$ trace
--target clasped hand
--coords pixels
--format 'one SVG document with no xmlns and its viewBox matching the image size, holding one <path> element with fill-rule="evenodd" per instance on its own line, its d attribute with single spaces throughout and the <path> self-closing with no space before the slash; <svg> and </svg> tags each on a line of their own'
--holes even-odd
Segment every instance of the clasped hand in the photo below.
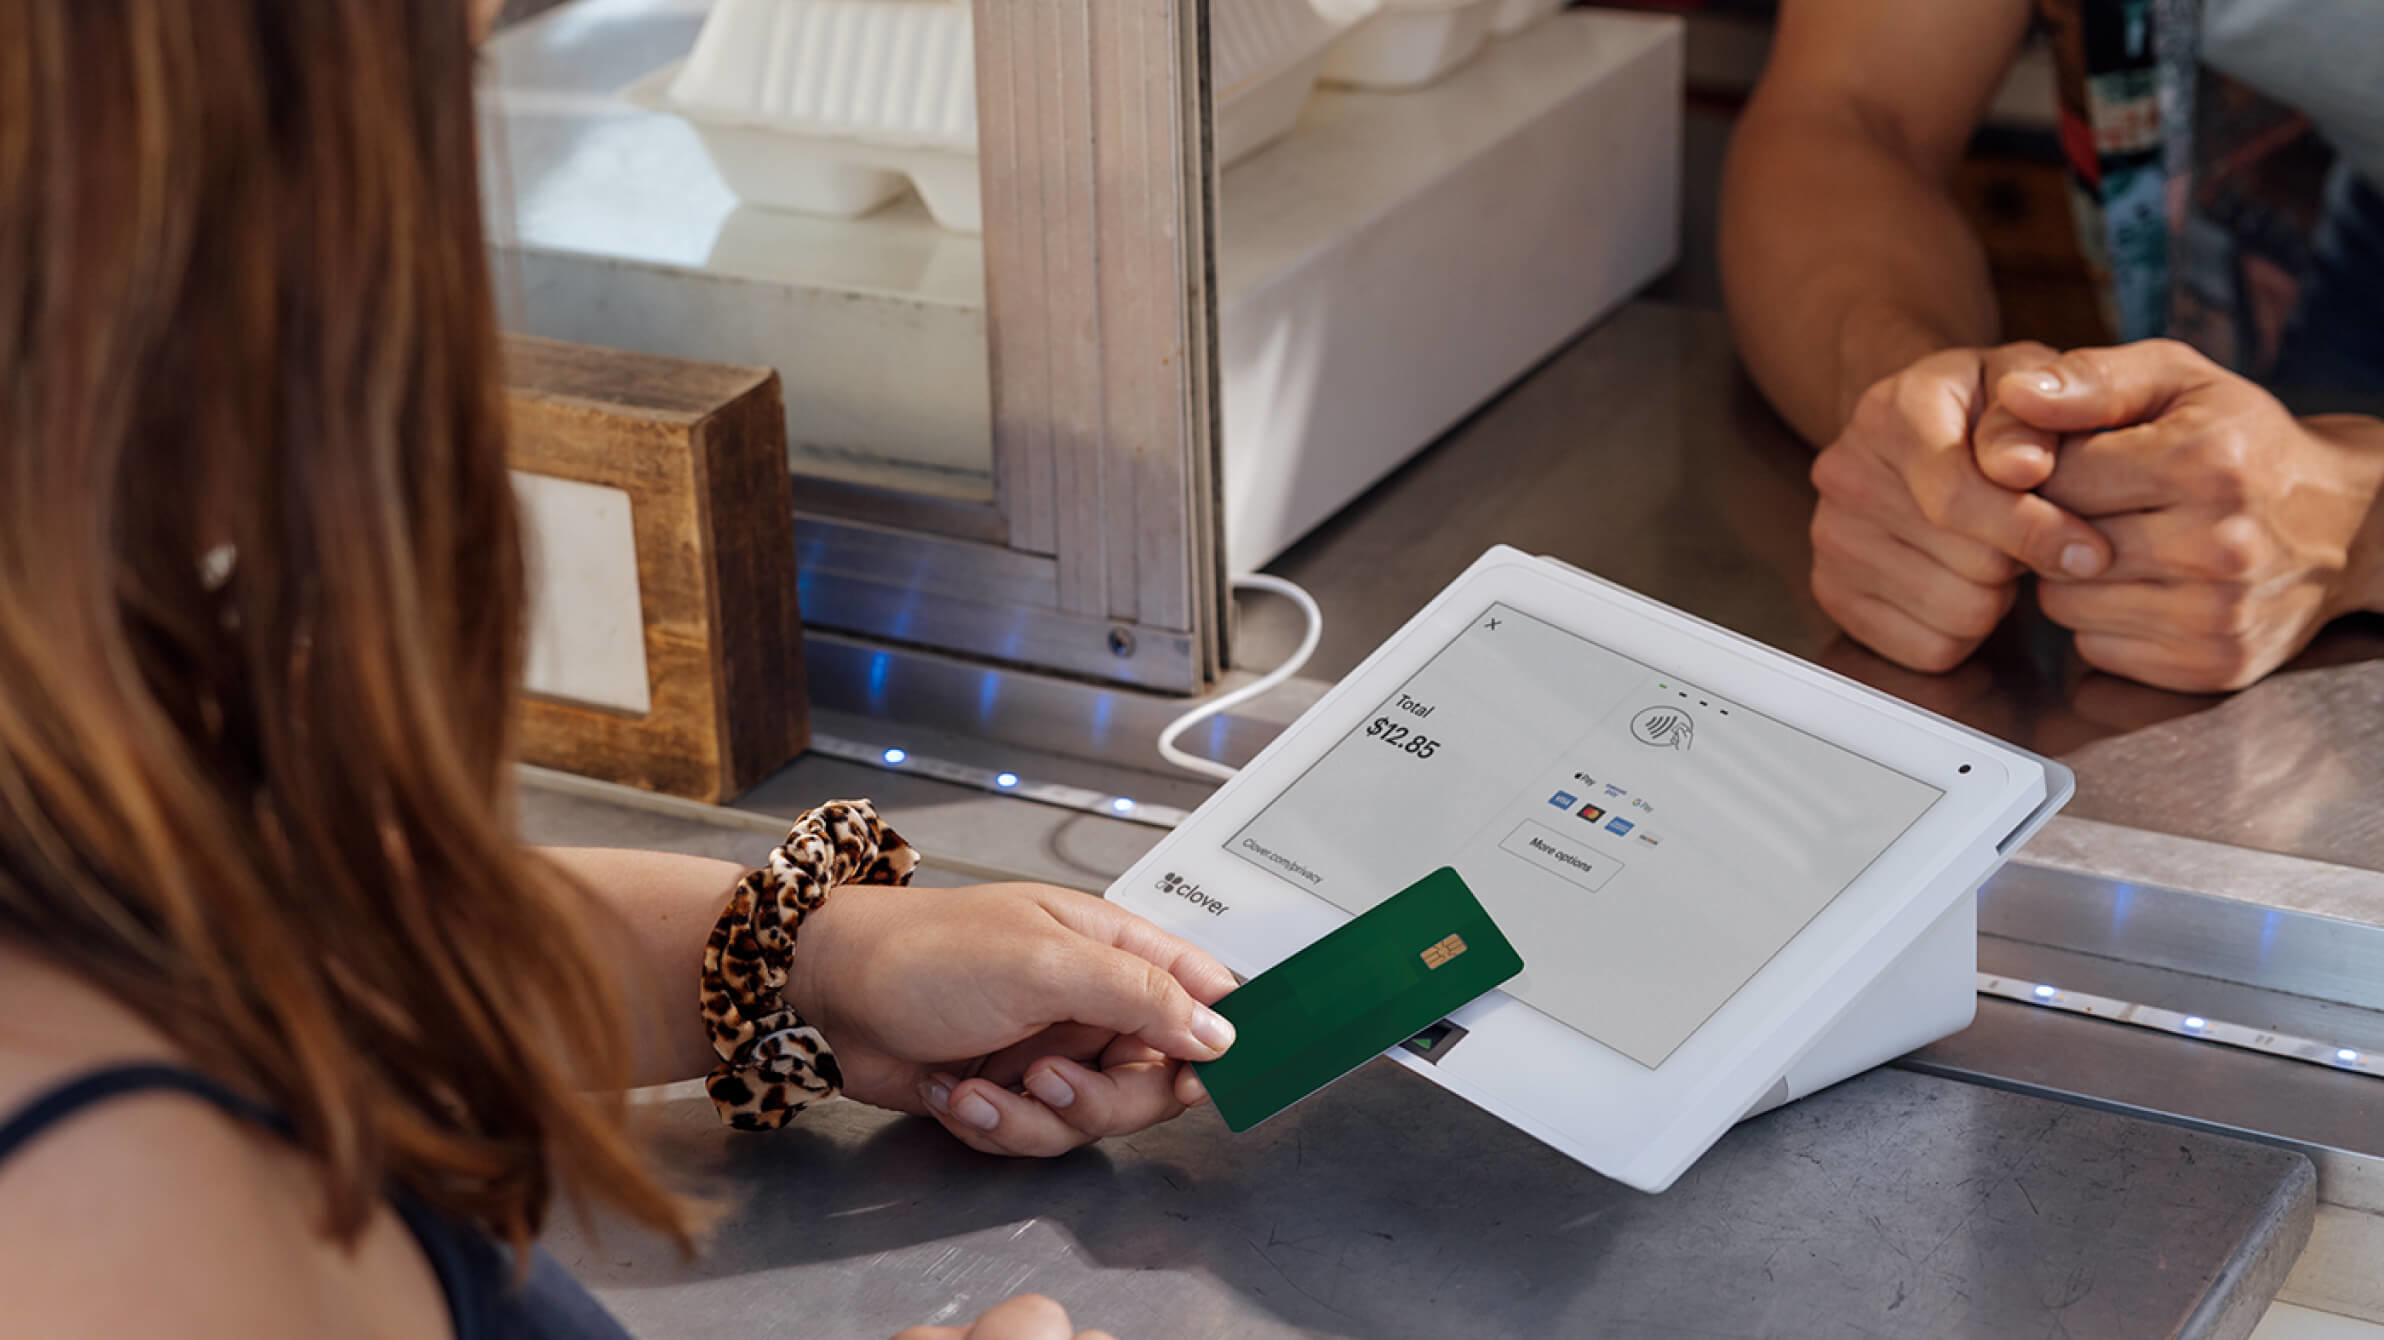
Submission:
<svg viewBox="0 0 2384 1340">
<path fill-rule="evenodd" d="M 1814 593 L 1826 612 L 1856 639 L 1903 665 L 1941 672 L 1968 656 L 2011 608 L 2022 573 L 2039 573 L 2038 601 L 2048 617 L 2074 631 L 2080 658 L 2102 670 L 2166 688 L 2202 692 L 2240 689 L 2294 656 L 2333 617 L 2375 604 L 2377 499 L 2384 482 L 2384 439 L 2374 421 L 2348 417 L 2297 420 L 2263 389 L 2171 341 L 2059 353 L 2035 343 L 1938 353 L 1873 386 L 1812 469 L 1820 497 L 1812 523 Z"/>
</svg>

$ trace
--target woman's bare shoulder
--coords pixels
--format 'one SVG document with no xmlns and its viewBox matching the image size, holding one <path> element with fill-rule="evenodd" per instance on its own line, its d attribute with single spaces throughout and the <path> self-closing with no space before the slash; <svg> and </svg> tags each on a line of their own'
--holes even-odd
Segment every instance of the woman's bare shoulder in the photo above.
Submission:
<svg viewBox="0 0 2384 1340">
<path fill-rule="evenodd" d="M 0 1166 L 0 1292 L 26 1333 L 65 1337 L 128 1334 L 270 1338 L 351 1333 L 327 1316 L 306 1271 L 292 1268 L 310 1249 L 302 1215 L 275 1195 L 273 1181 L 227 1120 L 196 1102 L 166 1095 L 128 1098 L 85 1111 L 46 1131 Z"/>
<path fill-rule="evenodd" d="M 304 1163 L 251 1124 L 193 1096 L 158 1091 L 121 1097 L 81 1110 L 44 1129 L 0 1163 L 0 1296 L 9 1299 L 10 1324 L 44 1336 L 167 1334 L 201 1339 L 392 1335 L 355 1309 L 342 1281 L 356 1260 L 317 1233 L 321 1201 Z M 131 1011 L 85 983 L 0 944 L 0 1123 L 61 1082 L 107 1064 L 176 1059 L 171 1045 Z"/>
<path fill-rule="evenodd" d="M 272 1320 L 282 1301 L 271 1297 L 289 1277 L 262 1254 L 280 1234 L 257 1193 L 256 1158 L 228 1117 L 191 1097 L 163 1093 L 125 1096 L 67 1115 L 24 1141 L 0 1166 L 0 1291 L 32 1333 L 67 1336 L 134 1332 L 232 1336 L 236 1325 L 266 1336 L 301 1332 Z M 172 1045 L 130 1009 L 89 984 L 14 946 L 0 945 L 0 1115 L 13 1116 L 50 1089 L 92 1069 L 125 1062 L 175 1060 Z"/>
</svg>

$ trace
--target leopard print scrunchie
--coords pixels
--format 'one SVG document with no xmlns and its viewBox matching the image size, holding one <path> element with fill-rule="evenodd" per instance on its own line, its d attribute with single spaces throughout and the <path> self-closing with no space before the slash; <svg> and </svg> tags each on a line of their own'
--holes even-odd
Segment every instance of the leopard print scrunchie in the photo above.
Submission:
<svg viewBox="0 0 2384 1340">
<path fill-rule="evenodd" d="M 823 1035 L 788 1006 L 782 996 L 800 922 L 836 887 L 849 884 L 907 885 L 920 854 L 879 820 L 870 801 L 832 801 L 802 815 L 765 863 L 738 882 L 706 945 L 701 980 L 701 1011 L 720 1061 L 706 1080 L 706 1090 L 730 1127 L 745 1130 L 776 1130 L 805 1108 L 841 1093 L 842 1073 Z"/>
</svg>

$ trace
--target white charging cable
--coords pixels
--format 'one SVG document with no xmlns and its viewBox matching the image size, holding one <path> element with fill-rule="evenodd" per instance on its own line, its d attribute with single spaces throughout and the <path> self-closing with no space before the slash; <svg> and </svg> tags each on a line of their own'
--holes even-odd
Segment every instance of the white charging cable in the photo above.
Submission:
<svg viewBox="0 0 2384 1340">
<path fill-rule="evenodd" d="M 1183 751 L 1175 743 L 1185 732 L 1204 721 L 1275 689 L 1302 669 L 1320 642 L 1324 616 L 1315 600 L 1305 590 L 1288 580 L 1265 574 L 1249 574 L 1232 579 L 1233 589 L 1266 591 L 1294 602 L 1303 612 L 1307 627 L 1299 646 L 1285 661 L 1254 682 L 1208 701 L 1170 722 L 1158 736 L 1158 751 L 1168 762 L 1188 771 L 1219 780 L 1235 777 L 1237 769 Z"/>
</svg>

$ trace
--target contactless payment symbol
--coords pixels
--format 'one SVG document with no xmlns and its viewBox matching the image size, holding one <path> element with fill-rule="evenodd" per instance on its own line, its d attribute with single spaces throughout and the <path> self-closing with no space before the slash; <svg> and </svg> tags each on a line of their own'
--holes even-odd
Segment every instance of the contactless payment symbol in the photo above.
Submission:
<svg viewBox="0 0 2384 1340">
<path fill-rule="evenodd" d="M 1594 824 L 1603 819 L 1607 811 L 1593 803 L 1584 805 L 1579 812 L 1579 817 Z"/>
<path fill-rule="evenodd" d="M 1694 723 L 1688 713 L 1678 708 L 1660 706 L 1643 709 L 1634 719 L 1631 727 L 1634 738 L 1647 745 L 1687 751 L 1693 743 Z"/>
<path fill-rule="evenodd" d="M 1570 793 L 1558 790 L 1549 800 L 1549 805 L 1562 809 L 1570 809 L 1578 799 Z"/>
</svg>

